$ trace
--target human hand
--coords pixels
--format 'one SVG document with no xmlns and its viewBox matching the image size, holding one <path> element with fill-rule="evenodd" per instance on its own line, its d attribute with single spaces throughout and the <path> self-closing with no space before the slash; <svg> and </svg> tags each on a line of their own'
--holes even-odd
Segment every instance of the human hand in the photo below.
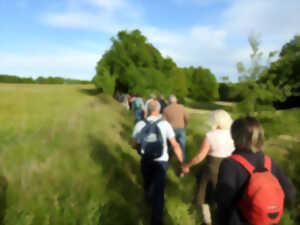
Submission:
<svg viewBox="0 0 300 225">
<path fill-rule="evenodd" d="M 188 165 L 184 164 L 181 166 L 181 169 L 184 174 L 185 172 L 185 174 L 190 172 L 190 169 Z"/>
</svg>

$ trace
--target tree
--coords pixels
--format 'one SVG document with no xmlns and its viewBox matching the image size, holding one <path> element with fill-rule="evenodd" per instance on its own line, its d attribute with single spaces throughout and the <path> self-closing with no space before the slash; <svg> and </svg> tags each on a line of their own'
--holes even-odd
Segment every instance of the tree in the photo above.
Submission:
<svg viewBox="0 0 300 225">
<path fill-rule="evenodd" d="M 95 76 L 94 80 L 93 81 L 97 88 L 98 89 L 102 90 L 103 92 L 104 93 L 112 96 L 113 95 L 115 90 L 115 86 L 116 82 L 115 83 L 116 77 L 116 75 L 110 75 L 106 68 L 103 67 L 99 72 L 100 74 L 99 76 Z"/>
<path fill-rule="evenodd" d="M 211 72 L 209 69 L 206 69 L 199 66 L 198 68 L 190 68 L 189 80 L 190 90 L 190 94 L 189 92 L 190 97 L 191 97 L 196 100 L 203 100 L 208 101 L 217 100 L 219 97 L 218 89 L 219 87 L 215 77 Z"/>
<path fill-rule="evenodd" d="M 263 53 L 259 49 L 260 42 L 257 36 L 253 33 L 249 35 L 248 39 L 252 52 L 250 55 L 250 65 L 247 69 L 242 62 L 237 62 L 237 69 L 240 75 L 239 78 L 240 84 L 243 88 L 241 89 L 242 95 L 246 97 L 237 105 L 238 109 L 246 114 L 250 114 L 258 110 L 259 105 L 264 104 L 271 104 L 273 101 L 278 100 L 283 98 L 284 94 L 282 94 L 281 90 L 269 82 L 258 82 L 266 73 L 272 58 L 276 55 L 276 52 L 270 52 L 268 57 L 268 61 L 266 65 L 261 64 Z"/>
<path fill-rule="evenodd" d="M 260 82 L 263 83 L 267 83 L 275 87 L 280 91 L 281 95 L 276 104 L 275 105 L 279 107 L 283 107 L 286 108 L 296 106 L 300 106 L 300 36 L 296 35 L 292 40 L 283 46 L 280 53 L 280 57 L 277 61 L 272 63 L 268 71 L 261 77 Z"/>
<path fill-rule="evenodd" d="M 158 92 L 166 95 L 171 93 L 177 91 L 183 99 L 185 96 L 187 87 L 184 87 L 185 81 L 184 82 L 185 77 L 180 73 L 178 68 L 171 58 L 164 58 L 161 54 L 152 44 L 148 43 L 146 37 L 142 35 L 138 29 L 130 32 L 126 31 L 120 31 L 118 34 L 116 39 L 112 37 L 112 45 L 99 61 L 96 68 L 96 74 L 93 80 L 99 83 L 101 79 L 99 78 L 105 74 L 101 71 L 105 68 L 108 72 L 111 75 L 115 74 L 115 91 L 125 93 L 147 95 L 151 92 Z"/>
</svg>

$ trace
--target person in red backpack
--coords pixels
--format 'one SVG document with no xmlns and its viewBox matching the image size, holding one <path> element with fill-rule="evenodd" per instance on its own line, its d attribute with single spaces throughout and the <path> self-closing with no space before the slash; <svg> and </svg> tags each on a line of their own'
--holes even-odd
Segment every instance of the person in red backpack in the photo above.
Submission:
<svg viewBox="0 0 300 225">
<path fill-rule="evenodd" d="M 296 195 L 292 184 L 273 160 L 263 154 L 262 150 L 264 139 L 264 130 L 258 121 L 252 117 L 247 117 L 235 120 L 231 127 L 231 134 L 234 141 L 235 149 L 232 156 L 223 160 L 220 166 L 216 190 L 217 204 L 216 220 L 218 225 L 274 225 L 278 224 L 283 212 L 284 203 L 292 201 Z"/>
</svg>

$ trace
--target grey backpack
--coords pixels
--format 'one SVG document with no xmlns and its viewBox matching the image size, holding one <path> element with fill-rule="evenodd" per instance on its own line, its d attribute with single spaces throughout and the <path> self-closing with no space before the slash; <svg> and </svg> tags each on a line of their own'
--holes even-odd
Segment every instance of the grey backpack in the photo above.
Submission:
<svg viewBox="0 0 300 225">
<path fill-rule="evenodd" d="M 154 159 L 159 157 L 162 156 L 164 147 L 163 144 L 163 138 L 160 130 L 158 126 L 158 123 L 162 121 L 162 119 L 160 119 L 154 122 L 149 122 L 147 119 L 143 120 L 146 124 L 137 137 L 137 149 L 142 158 L 147 159 Z"/>
</svg>

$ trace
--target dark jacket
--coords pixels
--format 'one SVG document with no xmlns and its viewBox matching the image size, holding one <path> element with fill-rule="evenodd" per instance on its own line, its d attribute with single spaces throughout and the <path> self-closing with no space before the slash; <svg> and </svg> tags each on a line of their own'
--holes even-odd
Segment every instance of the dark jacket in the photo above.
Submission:
<svg viewBox="0 0 300 225">
<path fill-rule="evenodd" d="M 216 191 L 217 199 L 217 208 L 216 217 L 218 225 L 250 225 L 244 220 L 237 207 L 237 202 L 242 196 L 248 180 L 250 176 L 248 172 L 244 167 L 234 160 L 230 158 L 225 158 L 222 162 L 220 166 Z M 277 178 L 283 189 L 285 196 L 285 202 L 290 202 L 294 199 L 295 193 L 294 188 L 292 184 L 284 174 L 282 170 L 281 170 L 272 159 L 272 164 L 271 171 L 273 175 Z M 258 171 L 264 169 L 264 153 L 253 153 L 235 150 L 232 154 L 240 154 L 250 162 Z"/>
</svg>

